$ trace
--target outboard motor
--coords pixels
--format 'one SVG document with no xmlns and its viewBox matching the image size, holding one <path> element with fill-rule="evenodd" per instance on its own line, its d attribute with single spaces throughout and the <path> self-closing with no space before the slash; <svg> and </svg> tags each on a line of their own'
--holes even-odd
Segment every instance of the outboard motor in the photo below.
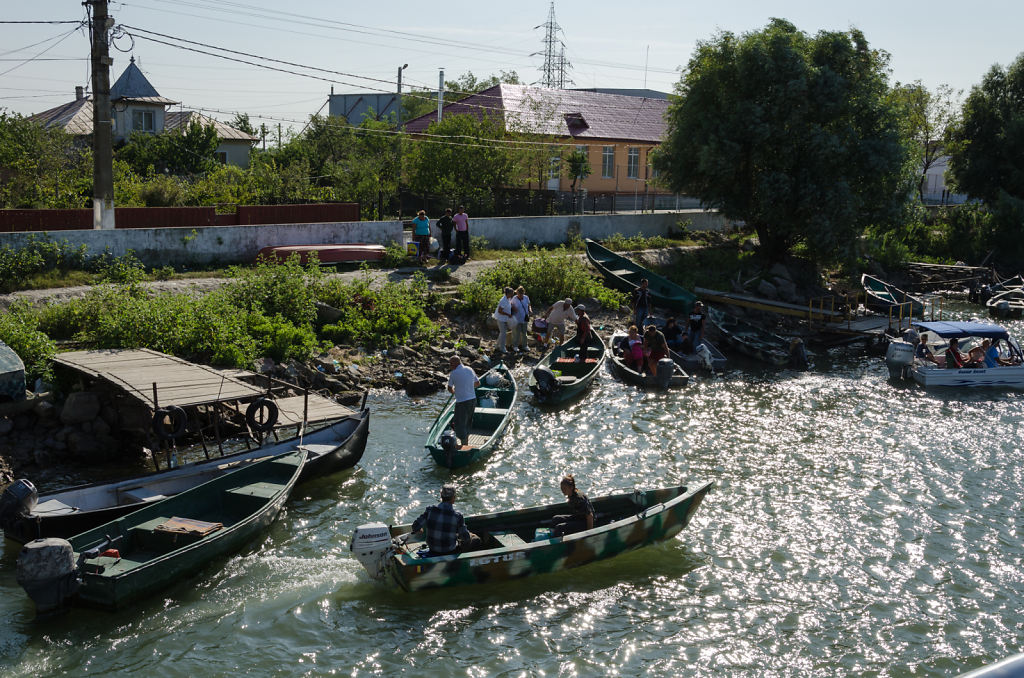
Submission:
<svg viewBox="0 0 1024 678">
<path fill-rule="evenodd" d="M 439 442 L 442 449 L 449 453 L 454 452 L 458 447 L 458 439 L 453 429 L 449 427 L 442 432 Z"/>
<path fill-rule="evenodd" d="M 72 545 L 67 540 L 56 538 L 46 538 L 31 541 L 24 546 L 18 556 L 16 566 L 16 579 L 36 605 L 38 615 L 43 616 L 62 610 L 70 599 L 78 590 L 80 583 Z"/>
<path fill-rule="evenodd" d="M 675 367 L 674 361 L 670 358 L 661 358 L 658 362 L 656 368 L 656 380 L 659 388 L 664 389 L 668 388 L 674 373 Z"/>
<path fill-rule="evenodd" d="M 374 580 L 382 581 L 386 579 L 388 559 L 394 552 L 390 530 L 387 525 L 378 522 L 365 524 L 357 527 L 350 544 L 350 549 L 356 558 Z"/>
<path fill-rule="evenodd" d="M 11 531 L 19 520 L 29 517 L 38 502 L 38 492 L 32 483 L 25 479 L 19 479 L 7 487 L 0 496 L 0 527 Z"/>
<path fill-rule="evenodd" d="M 698 364 L 709 372 L 713 372 L 714 371 L 712 354 L 705 344 L 701 343 L 695 348 L 695 353 L 698 359 Z"/>
<path fill-rule="evenodd" d="M 908 342 L 900 340 L 894 340 L 890 342 L 886 352 L 885 361 L 892 379 L 906 379 L 914 360 L 914 346 Z"/>
<path fill-rule="evenodd" d="M 533 389 L 535 395 L 542 402 L 547 399 L 559 389 L 560 385 L 557 378 L 551 370 L 544 366 L 538 366 L 532 372 L 535 382 Z"/>
<path fill-rule="evenodd" d="M 796 370 L 805 371 L 809 368 L 809 362 L 804 341 L 800 338 L 795 338 L 790 342 L 789 355 L 789 367 Z"/>
</svg>

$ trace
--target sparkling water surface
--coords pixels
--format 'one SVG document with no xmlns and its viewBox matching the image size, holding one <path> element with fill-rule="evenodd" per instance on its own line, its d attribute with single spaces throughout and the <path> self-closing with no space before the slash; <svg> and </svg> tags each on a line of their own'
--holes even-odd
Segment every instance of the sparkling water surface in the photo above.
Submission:
<svg viewBox="0 0 1024 678">
<path fill-rule="evenodd" d="M 436 467 L 421 446 L 445 394 L 415 401 L 391 392 L 373 392 L 370 441 L 358 468 L 302 485 L 265 537 L 243 553 L 218 562 L 145 603 L 114 614 L 79 609 L 46 623 L 34 621 L 34 607 L 14 581 L 16 544 L 7 541 L 0 555 L 0 670 L 4 676 L 75 675 L 361 675 L 569 676 L 638 675 L 769 676 L 954 676 L 1023 649 L 1024 547 L 1021 540 L 1024 463 L 1020 441 L 1024 394 L 1012 391 L 932 392 L 889 381 L 882 359 L 854 347 L 816 356 L 811 373 L 770 370 L 736 359 L 724 377 L 693 379 L 689 388 L 667 395 L 644 394 L 603 374 L 582 400 L 559 411 L 539 411 L 524 394 L 499 449 L 484 461 L 454 475 Z M 560 501 L 558 478 L 574 472 L 582 490 L 590 494 L 713 480 L 716 484 L 686 529 L 672 541 L 575 570 L 489 586 L 470 586 L 412 594 L 387 591 L 372 583 L 347 549 L 353 527 L 370 519 L 403 524 L 416 516 L 451 476 L 459 487 L 458 508 L 468 514 Z M 978 309 L 962 305 L 963 318 Z M 1010 323 L 1018 337 L 1024 325 Z"/>
</svg>

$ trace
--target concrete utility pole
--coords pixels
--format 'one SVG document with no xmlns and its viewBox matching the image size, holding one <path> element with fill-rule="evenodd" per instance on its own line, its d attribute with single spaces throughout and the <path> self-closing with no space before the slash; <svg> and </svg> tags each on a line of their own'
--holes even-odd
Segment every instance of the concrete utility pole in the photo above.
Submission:
<svg viewBox="0 0 1024 678">
<path fill-rule="evenodd" d="M 397 125 L 396 130 L 401 131 L 403 123 L 402 94 L 402 76 L 403 72 L 409 65 L 405 64 L 398 68 L 397 75 Z"/>
<path fill-rule="evenodd" d="M 445 88 L 444 77 L 444 70 L 443 68 L 439 70 L 438 101 L 437 123 L 440 123 L 442 118 Z"/>
<path fill-rule="evenodd" d="M 92 38 L 91 57 L 93 100 L 93 153 L 94 159 L 93 182 L 93 229 L 115 229 L 115 221 L 112 158 L 112 135 L 109 70 L 113 60 L 109 56 L 107 35 L 114 22 L 108 14 L 108 0 L 87 0 L 84 4 L 93 8 L 92 19 Z"/>
</svg>

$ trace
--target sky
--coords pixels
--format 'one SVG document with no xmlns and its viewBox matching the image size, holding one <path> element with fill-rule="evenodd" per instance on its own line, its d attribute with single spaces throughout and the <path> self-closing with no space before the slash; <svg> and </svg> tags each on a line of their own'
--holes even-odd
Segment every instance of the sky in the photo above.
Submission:
<svg viewBox="0 0 1024 678">
<path fill-rule="evenodd" d="M 291 3 L 265 0 L 111 0 L 110 13 L 125 33 L 113 40 L 111 83 L 122 73 L 132 55 L 161 96 L 181 102 L 180 108 L 205 111 L 227 121 L 238 111 L 270 126 L 299 127 L 324 105 L 333 85 L 335 93 L 395 91 L 398 67 L 408 64 L 402 75 L 405 86 L 436 88 L 441 67 L 449 81 L 468 71 L 480 77 L 514 69 L 527 84 L 540 80 L 544 31 L 550 0 L 518 0 L 512 4 L 481 0 L 358 2 L 343 0 L 306 0 Z M 669 93 L 698 43 L 724 31 L 740 34 L 765 27 L 771 17 L 785 18 L 804 31 L 860 29 L 872 47 L 891 53 L 891 80 L 902 82 L 922 81 L 929 89 L 943 83 L 968 92 L 994 64 L 1008 65 L 1023 51 L 1024 1 L 985 0 L 972 3 L 861 0 L 857 2 L 768 2 L 753 0 L 641 0 L 631 3 L 606 0 L 556 0 L 555 11 L 575 87 L 651 88 Z M 89 37 L 77 26 L 0 23 L 0 109 L 29 115 L 73 100 L 75 85 L 89 86 Z M 80 20 L 85 16 L 81 0 L 39 0 L 33 3 L 5 2 L 0 22 Z M 317 71 L 278 63 L 277 68 L 314 75 L 317 79 L 261 68 L 154 42 L 141 34 L 175 45 L 182 39 L 321 69 Z M 215 51 L 193 43 L 192 50 Z"/>
</svg>

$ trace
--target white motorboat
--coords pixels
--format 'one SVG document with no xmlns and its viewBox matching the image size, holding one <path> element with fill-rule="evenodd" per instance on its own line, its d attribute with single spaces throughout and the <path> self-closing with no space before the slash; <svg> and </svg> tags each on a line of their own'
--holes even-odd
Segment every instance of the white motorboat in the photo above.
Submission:
<svg viewBox="0 0 1024 678">
<path fill-rule="evenodd" d="M 943 387 L 960 388 L 993 387 L 1024 389 L 1024 355 L 1018 342 L 1001 325 L 972 321 L 934 321 L 914 323 L 914 330 L 920 334 L 927 333 L 927 347 L 934 357 L 935 363 L 918 356 L 918 341 L 892 340 L 886 354 L 886 363 L 893 378 L 910 378 L 924 387 Z M 953 337 L 958 340 L 960 352 L 976 359 L 977 367 L 946 368 L 944 353 Z M 981 360 L 982 356 L 981 342 L 986 339 L 992 341 L 999 340 L 1000 361 L 1006 363 L 987 368 Z"/>
</svg>

